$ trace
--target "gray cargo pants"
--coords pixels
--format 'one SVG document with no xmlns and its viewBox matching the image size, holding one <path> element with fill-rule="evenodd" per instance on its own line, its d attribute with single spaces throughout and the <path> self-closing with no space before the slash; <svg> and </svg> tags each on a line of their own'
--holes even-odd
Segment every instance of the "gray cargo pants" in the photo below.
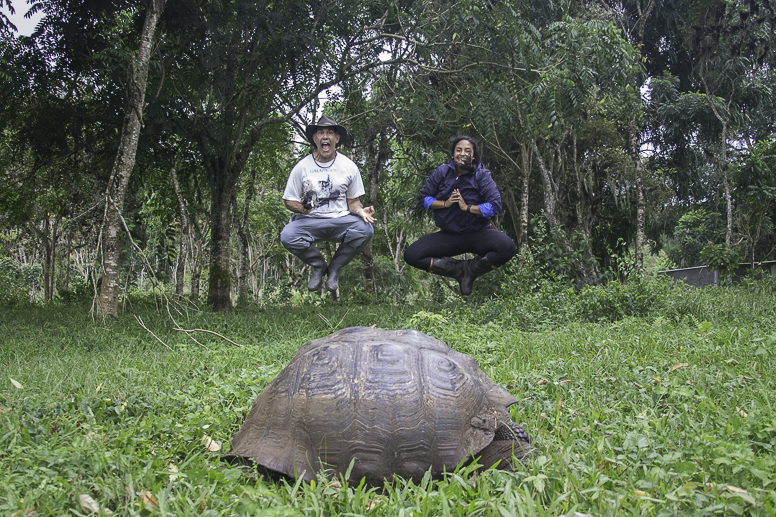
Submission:
<svg viewBox="0 0 776 517">
<path fill-rule="evenodd" d="M 358 252 L 362 250 L 373 236 L 374 230 L 371 224 L 364 222 L 362 218 L 351 214 L 342 217 L 332 218 L 318 218 L 299 214 L 295 214 L 281 232 L 280 239 L 283 246 L 294 255 L 298 255 L 317 241 L 333 241 L 342 243 L 353 248 Z"/>
</svg>

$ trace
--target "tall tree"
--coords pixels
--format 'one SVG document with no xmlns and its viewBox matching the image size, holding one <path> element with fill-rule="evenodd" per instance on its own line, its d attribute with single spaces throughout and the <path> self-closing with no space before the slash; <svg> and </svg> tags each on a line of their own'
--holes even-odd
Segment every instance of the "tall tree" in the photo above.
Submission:
<svg viewBox="0 0 776 517">
<path fill-rule="evenodd" d="M 633 73 L 629 74 L 630 80 L 625 89 L 627 110 L 627 131 L 628 153 L 632 161 L 636 178 L 637 204 L 635 254 L 635 265 L 639 268 L 643 267 L 643 255 L 646 242 L 646 198 L 644 183 L 644 166 L 642 158 L 643 110 L 640 93 L 647 77 L 641 70 L 634 67 Z M 628 8 L 620 11 L 631 14 L 631 19 L 626 15 L 619 19 L 623 23 L 625 35 L 631 45 L 635 47 L 643 58 L 644 56 L 647 26 L 659 0 L 632 0 L 628 2 Z"/>
<path fill-rule="evenodd" d="M 145 10 L 145 19 L 140 35 L 139 47 L 130 64 L 127 80 L 127 99 L 124 120 L 121 130 L 118 150 L 110 176 L 107 189 L 103 240 L 103 274 L 99 298 L 99 311 L 105 317 L 116 317 L 118 313 L 118 302 L 121 259 L 121 233 L 123 229 L 122 215 L 127 188 L 132 171 L 134 167 L 145 105 L 145 97 L 151 56 L 155 38 L 157 24 L 164 8 L 165 0 L 148 0 Z"/>
<path fill-rule="evenodd" d="M 772 68 L 776 62 L 776 35 L 774 35 L 776 12 L 767 0 L 725 2 L 721 1 L 698 1 L 688 0 L 690 26 L 686 32 L 686 43 L 696 59 L 694 73 L 711 109 L 719 124 L 719 142 L 714 147 L 715 163 L 721 178 L 726 208 L 726 229 L 725 242 L 728 247 L 732 245 L 733 223 L 733 199 L 729 171 L 729 150 L 733 140 L 743 139 L 751 142 L 751 135 L 747 134 L 746 119 L 752 116 L 746 107 L 751 104 L 753 94 L 760 92 L 772 97 L 772 93 L 760 88 L 758 69 L 763 66 Z"/>
</svg>

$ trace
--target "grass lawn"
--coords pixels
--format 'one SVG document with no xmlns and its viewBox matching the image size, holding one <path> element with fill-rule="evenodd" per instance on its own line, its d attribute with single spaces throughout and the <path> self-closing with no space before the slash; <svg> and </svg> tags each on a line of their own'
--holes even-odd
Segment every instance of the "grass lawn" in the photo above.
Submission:
<svg viewBox="0 0 776 517">
<path fill-rule="evenodd" d="M 526 311 L 542 301 L 474 307 L 463 303 L 417 306 L 327 304 L 214 314 L 193 311 L 175 316 L 180 328 L 212 330 L 183 333 L 164 312 L 147 305 L 128 308 L 118 321 L 93 321 L 84 307 L 0 307 L 0 514 L 5 516 L 102 515 L 383 515 L 387 516 L 458 515 L 774 515 L 776 511 L 776 460 L 773 449 L 776 439 L 773 292 L 749 294 L 722 290 L 702 296 L 682 313 L 671 304 L 648 314 L 592 323 L 578 317 L 526 324 Z M 308 485 L 255 479 L 219 461 L 256 395 L 285 366 L 302 343 L 354 325 L 419 329 L 474 357 L 487 374 L 521 400 L 511 408 L 513 419 L 528 429 L 541 456 L 523 472 L 458 470 L 439 480 L 427 479 L 417 485 L 398 478 L 381 487 L 354 486 L 322 478 Z"/>
</svg>

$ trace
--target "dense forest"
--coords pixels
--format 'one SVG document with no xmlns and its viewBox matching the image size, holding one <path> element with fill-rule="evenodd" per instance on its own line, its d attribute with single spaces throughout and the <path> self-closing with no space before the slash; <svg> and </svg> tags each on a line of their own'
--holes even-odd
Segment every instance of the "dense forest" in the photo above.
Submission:
<svg viewBox="0 0 776 517">
<path fill-rule="evenodd" d="M 208 0 L 1 0 L 6 10 L 27 10 L 43 17 L 31 36 L 21 36 L 3 13 L 0 19 L 0 302 L 91 300 L 101 315 L 116 316 L 126 295 L 153 289 L 222 311 L 238 304 L 287 303 L 307 297 L 307 269 L 280 246 L 278 236 L 290 215 L 280 197 L 292 164 L 310 151 L 303 129 L 325 112 L 353 133 L 343 152 L 358 162 L 367 191 L 363 201 L 376 207 L 375 239 L 346 271 L 341 295 L 397 301 L 427 295 L 436 279 L 409 270 L 401 258 L 405 247 L 433 227 L 416 198 L 423 181 L 447 156 L 448 138 L 461 133 L 478 138 L 505 205 L 496 223 L 519 244 L 515 268 L 529 260 L 546 275 L 580 286 L 642 273 L 647 261 L 666 268 L 708 264 L 723 271 L 738 263 L 776 260 L 776 94 L 776 6 L 769 0 L 651 0 L 543 2 L 516 0 L 330 0 Z M 498 291 L 497 277 L 480 289 Z"/>
</svg>

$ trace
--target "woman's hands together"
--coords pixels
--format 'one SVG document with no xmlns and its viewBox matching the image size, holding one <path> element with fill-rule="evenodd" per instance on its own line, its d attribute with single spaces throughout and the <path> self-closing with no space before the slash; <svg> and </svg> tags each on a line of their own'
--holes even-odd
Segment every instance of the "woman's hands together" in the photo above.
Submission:
<svg viewBox="0 0 776 517">
<path fill-rule="evenodd" d="M 453 190 L 451 195 L 445 203 L 445 207 L 451 206 L 454 204 L 458 204 L 459 209 L 466 211 L 468 205 L 463 198 L 463 197 L 458 189 Z"/>
</svg>

